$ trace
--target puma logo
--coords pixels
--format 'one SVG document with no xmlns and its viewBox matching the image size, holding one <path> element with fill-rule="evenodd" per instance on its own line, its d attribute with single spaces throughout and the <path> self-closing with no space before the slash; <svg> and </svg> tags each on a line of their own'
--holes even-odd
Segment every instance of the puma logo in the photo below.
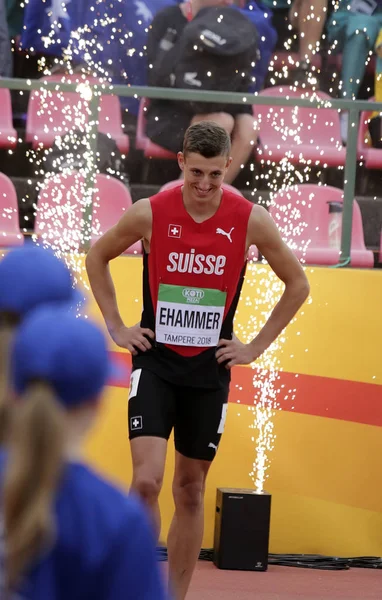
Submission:
<svg viewBox="0 0 382 600">
<path fill-rule="evenodd" d="M 234 228 L 233 226 L 229 232 L 224 231 L 223 229 L 219 228 L 216 229 L 216 233 L 219 234 L 226 236 L 232 244 L 231 233 L 233 232 Z"/>
<path fill-rule="evenodd" d="M 217 446 L 212 443 L 209 443 L 209 447 L 208 445 L 209 449 L 210 447 L 216 450 L 214 451 L 217 452 Z"/>
</svg>

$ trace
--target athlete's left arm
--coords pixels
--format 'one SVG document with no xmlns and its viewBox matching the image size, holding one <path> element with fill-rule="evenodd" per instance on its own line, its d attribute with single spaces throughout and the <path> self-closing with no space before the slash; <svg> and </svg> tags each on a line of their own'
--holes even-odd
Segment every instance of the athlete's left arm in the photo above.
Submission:
<svg viewBox="0 0 382 600">
<path fill-rule="evenodd" d="M 275 340 L 289 323 L 307 298 L 310 290 L 307 278 L 299 262 L 293 253 L 283 241 L 279 232 L 272 218 L 265 208 L 255 205 L 252 210 L 248 225 L 247 240 L 247 246 L 256 245 L 259 251 L 265 258 L 274 272 L 285 285 L 284 292 L 272 312 L 267 322 L 254 339 L 248 344 L 242 344 L 236 337 L 232 340 L 220 340 L 216 356 L 219 363 L 228 360 L 227 369 L 237 364 L 248 364 L 258 358 Z"/>
</svg>

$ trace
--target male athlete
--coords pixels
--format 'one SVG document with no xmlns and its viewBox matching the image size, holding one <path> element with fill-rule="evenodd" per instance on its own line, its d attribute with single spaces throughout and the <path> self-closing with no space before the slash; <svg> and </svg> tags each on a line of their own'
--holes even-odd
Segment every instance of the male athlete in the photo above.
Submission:
<svg viewBox="0 0 382 600">
<path fill-rule="evenodd" d="M 185 598 L 201 547 L 203 532 L 203 503 L 206 477 L 223 432 L 226 415 L 231 367 L 238 364 L 249 364 L 258 358 L 289 323 L 308 295 L 309 285 L 299 262 L 283 242 L 273 221 L 266 210 L 231 192 L 223 191 L 221 186 L 230 163 L 230 139 L 225 130 L 212 122 L 204 121 L 191 126 L 185 134 L 183 150 L 177 157 L 184 176 L 183 185 L 136 202 L 115 226 L 104 235 L 88 253 L 86 264 L 91 286 L 113 340 L 120 346 L 128 349 L 133 354 L 133 369 L 129 399 L 129 428 L 133 466 L 132 488 L 141 495 L 151 509 L 159 535 L 160 523 L 158 500 L 163 478 L 168 438 L 174 427 L 176 458 L 173 488 L 175 511 L 168 538 L 170 585 L 176 600 Z M 244 276 L 247 251 L 252 244 L 256 245 L 285 286 L 283 294 L 264 327 L 250 343 L 244 344 L 233 335 L 233 320 Z M 143 309 L 141 324 L 129 328 L 124 325 L 118 310 L 115 291 L 107 264 L 141 238 L 144 246 Z"/>
</svg>

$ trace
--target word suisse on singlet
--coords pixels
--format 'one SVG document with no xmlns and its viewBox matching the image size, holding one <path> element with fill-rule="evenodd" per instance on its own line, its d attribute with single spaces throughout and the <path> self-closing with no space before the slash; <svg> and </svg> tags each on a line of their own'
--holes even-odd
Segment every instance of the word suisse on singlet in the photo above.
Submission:
<svg viewBox="0 0 382 600">
<path fill-rule="evenodd" d="M 158 342 L 175 345 L 184 345 L 198 347 L 205 347 L 216 346 L 219 340 L 223 319 L 226 301 L 226 292 L 216 289 L 160 283 L 159 285 L 156 315 L 156 337 Z M 188 253 L 181 253 L 171 252 L 168 257 L 167 271 L 185 273 L 223 275 L 227 257 L 221 256 L 199 254 L 193 249 Z"/>
</svg>

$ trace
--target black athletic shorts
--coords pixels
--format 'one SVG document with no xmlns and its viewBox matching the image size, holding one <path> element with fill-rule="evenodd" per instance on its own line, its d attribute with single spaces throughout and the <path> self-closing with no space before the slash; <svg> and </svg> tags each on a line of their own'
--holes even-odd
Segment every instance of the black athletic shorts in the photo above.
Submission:
<svg viewBox="0 0 382 600">
<path fill-rule="evenodd" d="M 201 460 L 213 461 L 224 429 L 228 403 L 229 385 L 219 389 L 213 389 L 195 388 L 175 385 L 163 379 L 151 371 L 144 369 L 136 369 L 132 372 L 128 405 L 129 439 L 144 436 L 151 436 L 163 438 L 168 440 L 174 427 L 175 448 L 178 452 L 186 457 Z"/>
</svg>

